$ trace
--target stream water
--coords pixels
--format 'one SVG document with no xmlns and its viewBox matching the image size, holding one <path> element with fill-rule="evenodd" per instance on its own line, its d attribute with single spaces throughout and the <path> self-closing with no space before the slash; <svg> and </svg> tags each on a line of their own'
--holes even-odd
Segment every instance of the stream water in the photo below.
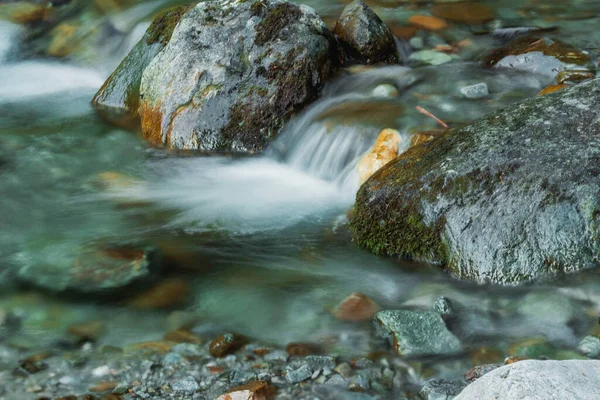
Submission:
<svg viewBox="0 0 600 400">
<path fill-rule="evenodd" d="M 0 310 L 23 319 L 18 334 L 0 336 L 1 341 L 29 352 L 44 350 L 64 338 L 69 325 L 101 319 L 106 328 L 97 343 L 116 346 L 159 339 L 181 321 L 196 321 L 195 332 L 208 335 L 229 329 L 265 342 L 283 346 L 291 342 L 328 343 L 336 354 L 359 355 L 374 351 L 371 323 L 348 323 L 335 320 L 330 311 L 352 292 L 364 293 L 385 309 L 406 308 L 428 309 L 440 295 L 451 298 L 467 311 L 454 329 L 470 350 L 454 358 L 427 359 L 431 375 L 452 378 L 461 376 L 465 368 L 452 368 L 458 363 L 470 369 L 474 350 L 493 347 L 506 357 L 512 342 L 541 336 L 566 358 L 593 326 L 600 306 L 600 276 L 594 272 L 513 288 L 480 285 L 459 281 L 434 267 L 374 256 L 352 244 L 346 219 L 358 187 L 356 162 L 371 146 L 380 129 L 391 127 L 402 132 L 402 148 L 406 148 L 415 129 L 434 129 L 437 123 L 416 111 L 417 105 L 434 111 L 440 119 L 456 124 L 466 123 L 504 105 L 533 96 L 548 84 L 547 78 L 529 73 L 484 69 L 472 61 L 420 68 L 382 67 L 359 72 L 345 71 L 325 89 L 321 99 L 292 121 L 266 154 L 256 156 L 185 154 L 152 148 L 135 134 L 107 124 L 94 113 L 89 102 L 116 62 L 87 67 L 83 63 L 13 56 L 20 28 L 5 21 L 0 26 Z M 155 245 L 175 260 L 160 279 L 179 279 L 190 289 L 185 301 L 166 310 L 138 310 L 128 305 L 128 296 L 105 297 L 63 295 L 35 288 L 17 277 L 23 265 L 40 264 L 59 269 L 71 262 L 78 248 L 98 241 L 127 242 L 133 241 Z M 486 101 L 471 101 L 458 95 L 458 82 L 487 82 L 491 95 Z M 141 22 L 123 41 L 120 58 L 143 32 L 147 10 L 133 16 L 127 18 Z M 380 84 L 393 84 L 401 94 L 387 99 L 372 92 Z M 336 15 L 342 6 L 321 1 L 310 4 L 326 15 Z"/>
</svg>

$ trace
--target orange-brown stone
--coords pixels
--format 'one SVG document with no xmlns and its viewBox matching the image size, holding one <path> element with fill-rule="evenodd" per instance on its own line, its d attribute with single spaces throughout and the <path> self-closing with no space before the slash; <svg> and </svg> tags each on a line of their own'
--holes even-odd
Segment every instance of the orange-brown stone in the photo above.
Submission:
<svg viewBox="0 0 600 400">
<path fill-rule="evenodd" d="M 479 3 L 465 2 L 460 3 L 436 4 L 431 8 L 431 12 L 434 16 L 448 20 L 468 24 L 480 24 L 494 19 L 494 12 L 488 7 Z"/>
<path fill-rule="evenodd" d="M 182 305 L 189 299 L 190 289 L 187 281 L 177 278 L 173 278 L 160 283 L 154 287 L 134 298 L 130 303 L 131 306 L 140 309 L 167 309 Z"/>
<path fill-rule="evenodd" d="M 274 398 L 276 393 L 276 388 L 272 386 L 268 383 L 263 381 L 257 381 L 233 388 L 227 393 L 218 397 L 217 400 L 268 400 Z"/>
<path fill-rule="evenodd" d="M 449 26 L 444 19 L 432 16 L 422 15 L 415 15 L 409 18 L 409 23 L 420 28 L 432 31 L 437 31 L 445 29 Z"/>
<path fill-rule="evenodd" d="M 347 321 L 358 322 L 371 320 L 380 309 L 378 305 L 375 302 L 365 295 L 360 293 L 353 293 L 345 299 L 334 309 L 333 313 L 336 318 L 343 321 Z"/>
</svg>

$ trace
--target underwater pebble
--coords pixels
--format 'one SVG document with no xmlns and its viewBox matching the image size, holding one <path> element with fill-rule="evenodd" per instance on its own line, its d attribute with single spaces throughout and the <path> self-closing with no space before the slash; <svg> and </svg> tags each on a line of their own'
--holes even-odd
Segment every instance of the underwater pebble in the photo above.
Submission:
<svg viewBox="0 0 600 400">
<path fill-rule="evenodd" d="M 465 98 L 472 99 L 478 99 L 487 97 L 489 94 L 489 90 L 487 84 L 482 82 L 480 83 L 460 88 L 460 92 Z"/>
</svg>

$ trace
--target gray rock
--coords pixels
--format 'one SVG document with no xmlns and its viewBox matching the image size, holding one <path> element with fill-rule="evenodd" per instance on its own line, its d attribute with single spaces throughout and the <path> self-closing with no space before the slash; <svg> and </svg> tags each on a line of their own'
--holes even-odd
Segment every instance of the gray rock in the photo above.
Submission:
<svg viewBox="0 0 600 400">
<path fill-rule="evenodd" d="M 452 354 L 461 350 L 461 345 L 459 341 L 452 333 L 448 331 L 440 315 L 434 312 L 419 312 L 403 310 L 397 310 L 393 311 L 382 311 L 377 314 L 374 319 L 375 326 L 378 336 L 386 338 L 399 354 L 404 356 L 412 355 Z"/>
<path fill-rule="evenodd" d="M 600 358 L 600 338 L 591 335 L 585 337 L 578 346 L 578 350 L 584 355 L 591 358 Z"/>
<path fill-rule="evenodd" d="M 492 399 L 515 400 L 526 399 L 530 400 L 569 399 L 588 400 L 597 399 L 600 392 L 600 361 L 585 361 L 579 360 L 557 361 L 537 361 L 527 360 L 504 366 L 485 375 L 464 389 L 455 399 L 460 400 L 481 400 Z"/>
<path fill-rule="evenodd" d="M 189 376 L 185 378 L 178 381 L 173 382 L 171 385 L 172 390 L 176 392 L 192 393 L 199 390 L 200 388 L 197 381 L 193 377 Z"/>
<path fill-rule="evenodd" d="M 494 66 L 497 68 L 509 68 L 521 71 L 539 74 L 554 78 L 557 73 L 565 69 L 564 65 L 561 61 L 554 57 L 545 55 L 542 52 L 537 51 L 518 55 L 510 55 L 505 57 Z"/>
<path fill-rule="evenodd" d="M 489 91 L 488 87 L 485 82 L 480 83 L 460 88 L 460 92 L 465 98 L 472 99 L 479 99 L 487 97 L 489 95 Z"/>
<path fill-rule="evenodd" d="M 546 276 L 594 267 L 600 255 L 600 237 L 596 233 L 600 227 L 600 200 L 597 195 L 600 190 L 600 172 L 597 161 L 600 153 L 600 80 L 593 80 L 553 94 L 536 97 L 495 112 L 465 127 L 450 130 L 444 135 L 422 145 L 411 148 L 379 171 L 362 186 L 357 195 L 355 210 L 350 225 L 356 242 L 376 253 L 443 264 L 453 275 L 481 282 L 515 284 Z"/>
<path fill-rule="evenodd" d="M 424 400 L 452 400 L 469 384 L 462 380 L 454 380 L 450 381 L 441 379 L 434 379 L 427 382 L 422 388 L 419 393 L 419 397 Z"/>
<path fill-rule="evenodd" d="M 320 90 L 338 62 L 335 40 L 324 23 L 312 8 L 280 0 L 259 0 L 234 2 L 227 0 L 216 0 L 177 10 L 175 14 L 155 20 L 145 37 L 105 85 L 95 98 L 97 104 L 121 107 L 126 111 L 137 108 L 145 138 L 153 144 L 175 148 L 229 151 L 260 151 L 275 137 L 289 118 L 317 97 Z"/>
<path fill-rule="evenodd" d="M 336 366 L 335 358 L 328 356 L 306 356 L 303 361 L 305 363 L 310 367 L 312 372 L 319 370 L 326 369 L 333 370 Z"/>
<path fill-rule="evenodd" d="M 393 35 L 389 29 L 373 11 L 365 4 L 359 0 L 354 0 L 344 8 L 336 24 L 334 32 L 350 57 L 360 60 L 369 64 L 378 63 L 394 63 L 398 62 L 398 53 Z"/>
<path fill-rule="evenodd" d="M 345 378 L 340 375 L 333 375 L 332 377 L 328 379 L 325 383 L 327 385 L 338 386 L 343 387 L 347 386 L 347 382 L 346 382 Z"/>
<path fill-rule="evenodd" d="M 301 382 L 307 380 L 312 376 L 313 372 L 308 364 L 301 364 L 297 366 L 286 367 L 285 378 L 290 383 L 296 383 Z"/>
<path fill-rule="evenodd" d="M 438 300 L 437 299 L 433 305 L 433 311 L 439 314 L 443 317 L 446 317 L 451 316 L 455 314 L 455 310 L 453 308 L 451 300 L 444 296 L 442 296 Z"/>
</svg>

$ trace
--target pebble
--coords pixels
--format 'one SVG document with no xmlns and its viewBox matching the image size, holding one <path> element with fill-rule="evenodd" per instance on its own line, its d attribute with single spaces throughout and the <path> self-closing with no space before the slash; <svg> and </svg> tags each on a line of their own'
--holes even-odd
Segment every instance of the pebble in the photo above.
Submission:
<svg viewBox="0 0 600 400">
<path fill-rule="evenodd" d="M 245 339 L 241 336 L 234 333 L 227 333 L 220 336 L 211 342 L 210 347 L 210 353 L 215 357 L 224 357 L 236 351 L 242 347 L 245 343 Z"/>
<path fill-rule="evenodd" d="M 361 293 L 353 293 L 346 298 L 334 309 L 333 314 L 338 320 L 356 322 L 367 321 L 371 320 L 380 309 L 378 305 L 375 302 L 365 295 Z"/>
<path fill-rule="evenodd" d="M 98 377 L 106 376 L 111 374 L 111 370 L 110 367 L 106 366 L 101 366 L 96 368 L 93 370 L 92 371 L 92 375 Z"/>
<path fill-rule="evenodd" d="M 290 383 L 296 383 L 304 381 L 312 377 L 313 372 L 308 364 L 303 364 L 298 367 L 294 369 L 293 367 L 287 367 L 285 375 L 286 380 Z"/>
<path fill-rule="evenodd" d="M 409 41 L 410 46 L 415 49 L 420 50 L 424 48 L 424 41 L 422 37 L 416 36 L 414 37 L 412 37 Z"/>
<path fill-rule="evenodd" d="M 460 393 L 468 384 L 462 380 L 454 380 L 450 381 L 441 379 L 434 379 L 429 381 L 424 385 L 419 393 L 420 397 L 425 400 L 433 400 L 452 399 Z"/>
<path fill-rule="evenodd" d="M 178 392 L 192 393 L 201 389 L 198 383 L 193 377 L 189 376 L 185 378 L 171 383 L 171 387 L 173 391 Z"/>
<path fill-rule="evenodd" d="M 488 87 L 485 82 L 480 83 L 460 88 L 460 92 L 465 98 L 472 99 L 479 99 L 487 97 L 489 95 L 489 91 Z"/>
<path fill-rule="evenodd" d="M 340 386 L 344 386 L 344 388 L 347 384 L 346 380 L 340 375 L 333 375 L 332 377 L 328 379 L 325 383 L 327 385 Z"/>
<path fill-rule="evenodd" d="M 432 16 L 424 15 L 414 15 L 409 18 L 408 22 L 413 25 L 427 30 L 436 31 L 442 30 L 447 28 L 448 26 L 447 22 L 444 19 Z"/>
<path fill-rule="evenodd" d="M 381 84 L 383 85 L 379 85 L 373 89 L 372 94 L 373 96 L 380 97 L 388 98 L 389 97 L 397 97 L 399 94 L 398 90 L 395 86 L 388 84 Z"/>
<path fill-rule="evenodd" d="M 353 371 L 350 365 L 349 364 L 344 362 L 335 367 L 334 371 L 341 375 L 342 376 L 347 379 L 351 377 L 353 375 Z"/>
<path fill-rule="evenodd" d="M 446 4 L 436 4 L 431 8 L 431 12 L 434 16 L 448 20 L 468 24 L 480 24 L 494 19 L 494 12 L 488 7 L 479 3 L 463 2 L 458 3 Z"/>
</svg>

